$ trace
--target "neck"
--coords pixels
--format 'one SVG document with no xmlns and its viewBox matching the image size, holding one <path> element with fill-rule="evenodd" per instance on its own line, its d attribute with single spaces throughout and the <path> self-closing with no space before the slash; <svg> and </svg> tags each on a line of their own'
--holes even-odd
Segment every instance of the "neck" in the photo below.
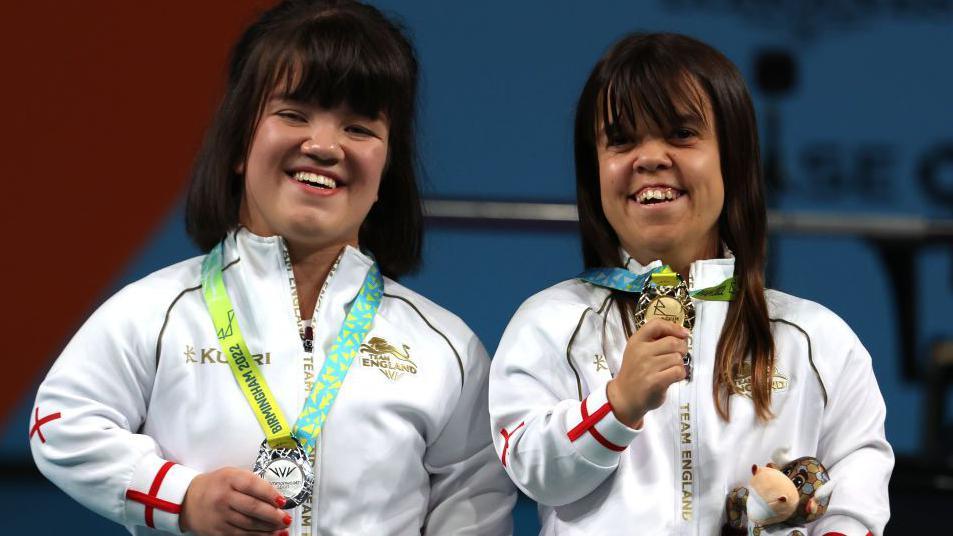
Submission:
<svg viewBox="0 0 953 536">
<path fill-rule="evenodd" d="M 649 250 L 645 248 L 631 249 L 623 243 L 623 248 L 640 264 L 644 266 L 656 260 L 661 260 L 663 264 L 668 265 L 681 276 L 687 283 L 691 264 L 696 261 L 718 257 L 720 249 L 717 242 L 713 242 L 697 249 L 691 250 L 686 248 L 680 249 Z"/>
<path fill-rule="evenodd" d="M 310 319 L 313 314 L 320 290 L 327 279 L 331 269 L 347 242 L 333 244 L 321 246 L 311 246 L 296 244 L 288 241 L 287 245 L 291 259 L 292 269 L 298 296 L 300 316 L 304 320 Z"/>
</svg>

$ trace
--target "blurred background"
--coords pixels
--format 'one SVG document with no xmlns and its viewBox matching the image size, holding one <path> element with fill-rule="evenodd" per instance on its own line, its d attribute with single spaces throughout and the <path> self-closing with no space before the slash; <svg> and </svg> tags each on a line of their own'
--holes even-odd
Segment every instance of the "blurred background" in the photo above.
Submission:
<svg viewBox="0 0 953 536">
<path fill-rule="evenodd" d="M 612 41 L 632 30 L 675 31 L 695 36 L 723 51 L 745 74 L 757 106 L 771 198 L 770 286 L 822 303 L 846 319 L 870 351 L 888 409 L 887 435 L 899 458 L 890 487 L 893 513 L 888 535 L 940 528 L 940 516 L 925 515 L 953 504 L 953 122 L 953 69 L 953 0 L 732 1 L 704 0 L 467 2 L 379 0 L 371 2 L 404 23 L 417 45 L 423 73 L 419 130 L 425 194 L 429 212 L 423 270 L 402 282 L 465 318 L 492 353 L 509 317 L 526 297 L 581 270 L 574 218 L 571 125 L 575 100 L 592 65 Z M 222 90 L 228 49 L 242 29 L 273 2 L 263 0 L 143 1 L 63 1 L 5 4 L 0 44 L 5 83 L 0 84 L 5 120 L 0 164 L 6 199 L 1 215 L 9 248 L 4 260 L 4 385 L 0 392 L 0 526 L 6 532 L 64 531 L 79 534 L 121 534 L 125 531 L 87 511 L 38 475 L 27 443 L 36 386 L 71 335 L 96 306 L 123 285 L 164 266 L 197 254 L 183 230 L 183 195 L 190 165 Z M 518 535 L 536 534 L 535 505 L 522 498 L 515 515 Z"/>
</svg>

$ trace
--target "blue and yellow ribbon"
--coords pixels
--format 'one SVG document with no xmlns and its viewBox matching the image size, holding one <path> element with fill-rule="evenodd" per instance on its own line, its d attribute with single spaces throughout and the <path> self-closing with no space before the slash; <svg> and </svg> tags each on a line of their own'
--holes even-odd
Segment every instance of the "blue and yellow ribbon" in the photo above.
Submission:
<svg viewBox="0 0 953 536">
<path fill-rule="evenodd" d="M 346 317 L 305 402 L 293 433 L 244 340 L 236 312 L 228 295 L 222 275 L 222 253 L 225 243 L 220 243 L 209 252 L 202 263 L 202 284 L 203 294 L 214 324 L 223 353 L 227 356 L 230 368 L 266 436 L 271 448 L 295 448 L 295 436 L 299 439 L 306 451 L 310 455 L 362 341 L 371 328 L 383 294 L 383 280 L 376 262 L 369 269 L 358 295 L 349 310 Z"/>
<path fill-rule="evenodd" d="M 674 286 L 679 283 L 680 277 L 669 265 L 654 268 L 642 274 L 637 274 L 622 268 L 599 268 L 586 270 L 576 277 L 597 286 L 637 294 L 641 293 L 649 279 L 652 284 L 663 286 Z M 732 301 L 737 293 L 736 281 L 734 277 L 729 277 L 719 284 L 711 287 L 690 291 L 689 295 L 695 299 L 709 301 Z"/>
</svg>

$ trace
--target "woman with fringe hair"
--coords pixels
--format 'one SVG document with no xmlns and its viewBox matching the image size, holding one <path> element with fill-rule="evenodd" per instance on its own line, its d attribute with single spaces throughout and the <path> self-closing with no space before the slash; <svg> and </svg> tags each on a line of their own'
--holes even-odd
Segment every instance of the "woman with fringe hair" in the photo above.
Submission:
<svg viewBox="0 0 953 536">
<path fill-rule="evenodd" d="M 765 288 L 766 216 L 756 122 L 749 94 L 738 69 L 718 51 L 692 38 L 675 34 L 632 34 L 614 44 L 594 68 L 579 98 L 575 126 L 577 199 L 585 272 L 529 298 L 510 321 L 491 366 L 490 409 L 497 451 L 513 482 L 539 503 L 543 534 L 718 534 L 725 522 L 728 491 L 751 478 L 752 465 L 768 463 L 776 451 L 819 458 L 831 474 L 821 507 L 778 529 L 784 534 L 796 529 L 813 534 L 880 535 L 889 516 L 887 488 L 894 457 L 884 434 L 885 407 L 866 351 L 845 322 L 818 304 Z M 745 529 L 757 527 L 758 516 L 751 512 Z"/>
<path fill-rule="evenodd" d="M 380 535 L 509 534 L 515 491 L 493 456 L 486 399 L 489 360 L 480 342 L 460 319 L 395 281 L 419 264 L 422 217 L 416 178 L 414 125 L 418 68 L 415 54 L 403 31 L 373 7 L 352 1 L 288 0 L 270 9 L 244 32 L 232 52 L 226 92 L 195 165 L 186 209 L 187 231 L 205 255 L 173 265 L 124 288 L 97 310 L 70 342 L 39 389 L 36 412 L 57 415 L 31 443 L 36 464 L 45 475 L 82 504 L 138 534 L 367 534 Z"/>
</svg>

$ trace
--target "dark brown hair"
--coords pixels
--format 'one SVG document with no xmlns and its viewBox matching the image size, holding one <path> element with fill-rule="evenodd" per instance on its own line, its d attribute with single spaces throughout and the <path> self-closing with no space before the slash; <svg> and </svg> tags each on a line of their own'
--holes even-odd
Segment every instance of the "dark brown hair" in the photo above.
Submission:
<svg viewBox="0 0 953 536">
<path fill-rule="evenodd" d="M 186 230 L 195 243 L 206 252 L 239 225 L 239 212 L 244 190 L 244 179 L 234 170 L 246 157 L 266 99 L 276 87 L 281 87 L 289 99 L 331 108 L 344 103 L 358 113 L 374 119 L 383 113 L 389 120 L 388 161 L 382 177 L 378 198 L 359 230 L 359 244 L 374 255 L 384 275 L 395 278 L 418 267 L 422 240 L 422 210 L 416 175 L 415 113 L 418 65 L 414 49 L 403 31 L 375 8 L 350 0 L 286 0 L 263 14 L 240 38 L 231 53 L 226 91 L 193 168 L 186 209 Z"/>
<path fill-rule="evenodd" d="M 766 215 L 756 119 L 748 90 L 737 68 L 720 52 L 692 38 L 676 34 L 630 34 L 613 45 L 594 67 L 579 98 L 576 112 L 574 141 L 578 207 L 583 257 L 586 268 L 622 266 L 619 238 L 605 216 L 601 202 L 597 151 L 598 129 L 603 128 L 608 139 L 622 134 L 634 140 L 640 125 L 667 132 L 679 126 L 686 110 L 705 119 L 706 99 L 711 108 L 718 143 L 725 196 L 718 224 L 719 237 L 735 255 L 736 297 L 730 304 L 717 348 L 712 390 L 719 416 L 729 420 L 728 395 L 737 392 L 733 380 L 746 357 L 751 358 L 752 396 L 759 419 L 766 420 L 772 418 L 770 380 L 775 351 L 764 293 L 764 268 L 766 252 Z M 627 334 L 631 334 L 634 299 L 618 292 L 616 298 Z"/>
</svg>

